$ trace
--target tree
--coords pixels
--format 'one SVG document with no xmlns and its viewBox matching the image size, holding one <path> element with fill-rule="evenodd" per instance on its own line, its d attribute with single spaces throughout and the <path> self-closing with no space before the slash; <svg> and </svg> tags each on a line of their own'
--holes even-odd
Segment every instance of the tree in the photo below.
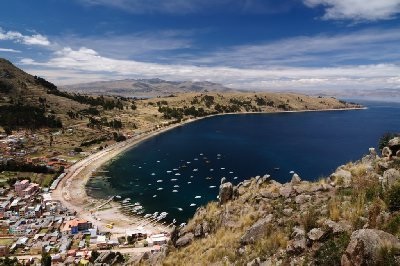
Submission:
<svg viewBox="0 0 400 266">
<path fill-rule="evenodd" d="M 41 266 L 51 266 L 51 261 L 52 263 L 51 256 L 49 253 L 45 252 L 42 254 L 41 261 Z"/>
<path fill-rule="evenodd" d="M 97 250 L 93 250 L 91 254 L 91 258 L 88 260 L 92 263 L 94 263 L 94 261 L 98 258 L 100 254 Z"/>
</svg>

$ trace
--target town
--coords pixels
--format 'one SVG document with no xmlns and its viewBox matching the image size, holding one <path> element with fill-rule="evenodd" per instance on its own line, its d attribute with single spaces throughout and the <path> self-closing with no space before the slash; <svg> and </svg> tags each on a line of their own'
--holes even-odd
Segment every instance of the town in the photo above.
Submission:
<svg viewBox="0 0 400 266">
<path fill-rule="evenodd" d="M 91 263 L 104 263 L 111 264 L 120 263 L 140 258 L 146 252 L 150 253 L 159 252 L 170 238 L 169 233 L 160 231 L 156 232 L 150 231 L 140 226 L 125 229 L 125 233 L 110 233 L 114 224 L 108 224 L 103 229 L 90 221 L 80 218 L 75 211 L 67 209 L 61 202 L 52 198 L 52 193 L 75 161 L 66 159 L 58 154 L 50 153 L 46 156 L 38 157 L 31 156 L 37 152 L 31 144 L 38 140 L 37 135 L 31 134 L 24 131 L 17 131 L 14 135 L 0 134 L 0 147 L 1 151 L 0 160 L 0 223 L 0 257 L 15 258 L 20 262 L 34 265 L 45 259 L 54 266 L 61 262 L 65 265 L 87 265 Z M 68 152 L 68 156 L 75 156 L 79 153 L 73 150 Z"/>
</svg>

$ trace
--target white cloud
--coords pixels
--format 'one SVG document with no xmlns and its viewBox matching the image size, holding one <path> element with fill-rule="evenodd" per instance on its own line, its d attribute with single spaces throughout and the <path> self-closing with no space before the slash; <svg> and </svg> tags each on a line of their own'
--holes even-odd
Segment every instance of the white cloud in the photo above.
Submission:
<svg viewBox="0 0 400 266">
<path fill-rule="evenodd" d="M 44 36 L 40 34 L 26 35 L 21 34 L 20 32 L 12 31 L 3 31 L 1 27 L 0 30 L 0 40 L 7 40 L 28 45 L 47 46 L 51 45 L 50 41 Z"/>
<path fill-rule="evenodd" d="M 347 19 L 359 21 L 372 21 L 390 19 L 394 18 L 400 11 L 400 0 L 332 0 L 302 0 L 307 6 L 312 7 L 323 6 L 325 9 L 324 19 L 328 19 L 338 20 Z"/>
<path fill-rule="evenodd" d="M 289 89 L 308 89 L 306 90 L 341 88 L 347 89 L 354 88 L 377 88 L 386 87 L 395 88 L 400 85 L 400 66 L 395 64 L 381 64 L 354 66 L 330 67 L 274 67 L 259 69 L 224 67 L 204 67 L 181 65 L 172 65 L 140 62 L 131 60 L 119 60 L 102 56 L 92 49 L 83 47 L 76 50 L 69 48 L 65 48 L 55 53 L 53 58 L 46 62 L 40 62 L 30 59 L 23 59 L 20 63 L 26 67 L 30 67 L 33 75 L 38 71 L 45 77 L 49 77 L 59 84 L 70 84 L 87 81 L 98 80 L 107 80 L 129 78 L 150 78 L 157 77 L 172 80 L 207 80 L 221 83 L 236 88 L 253 90 L 258 89 L 276 90 Z"/>
<path fill-rule="evenodd" d="M 7 52 L 16 53 L 20 53 L 21 51 L 13 49 L 7 48 L 0 48 L 0 52 Z"/>
</svg>

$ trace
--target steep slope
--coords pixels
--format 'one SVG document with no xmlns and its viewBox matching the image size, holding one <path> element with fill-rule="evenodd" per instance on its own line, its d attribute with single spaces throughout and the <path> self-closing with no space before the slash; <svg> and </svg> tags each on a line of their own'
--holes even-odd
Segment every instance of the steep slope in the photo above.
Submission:
<svg viewBox="0 0 400 266">
<path fill-rule="evenodd" d="M 173 265 L 213 265 L 399 265 L 400 231 L 400 137 L 384 143 L 388 146 L 383 149 L 383 157 L 379 157 L 373 149 L 359 161 L 341 166 L 332 175 L 317 182 L 302 181 L 298 175 L 294 174 L 291 182 L 282 185 L 267 176 L 254 178 L 240 183 L 236 186 L 223 181 L 220 187 L 219 202 L 211 202 L 206 206 L 198 209 L 187 225 L 174 231 L 170 245 L 164 254 L 150 257 L 150 261 L 143 260 L 144 263 Z"/>
</svg>

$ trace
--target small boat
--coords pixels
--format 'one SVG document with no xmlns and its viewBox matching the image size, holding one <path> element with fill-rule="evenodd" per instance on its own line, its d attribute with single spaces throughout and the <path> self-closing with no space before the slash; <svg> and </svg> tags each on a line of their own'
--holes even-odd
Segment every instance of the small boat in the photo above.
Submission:
<svg viewBox="0 0 400 266">
<path fill-rule="evenodd" d="M 189 162 L 185 162 L 188 164 L 192 163 L 188 161 Z"/>
<path fill-rule="evenodd" d="M 233 171 L 230 171 L 229 174 L 233 174 Z"/>
<path fill-rule="evenodd" d="M 138 168 L 142 168 L 140 165 Z"/>
<path fill-rule="evenodd" d="M 160 161 L 158 160 L 155 162 L 160 163 Z"/>
<path fill-rule="evenodd" d="M 157 195 L 153 195 L 153 198 L 157 197 Z"/>
<path fill-rule="evenodd" d="M 201 198 L 201 196 L 195 196 L 195 199 L 197 199 Z"/>
<path fill-rule="evenodd" d="M 196 169 L 193 169 L 193 172 L 197 172 L 198 171 L 197 167 Z"/>
<path fill-rule="evenodd" d="M 192 203 L 190 205 L 191 207 L 196 206 L 196 204 Z"/>
<path fill-rule="evenodd" d="M 172 182 L 173 180 L 173 182 L 178 180 L 176 179 L 171 179 Z"/>
<path fill-rule="evenodd" d="M 139 202 L 135 202 L 134 205 L 135 206 L 140 206 L 140 203 Z"/>
<path fill-rule="evenodd" d="M 203 153 L 198 154 L 201 156 L 203 156 Z"/>
<path fill-rule="evenodd" d="M 190 184 L 193 183 L 189 181 L 186 183 Z"/>
<path fill-rule="evenodd" d="M 183 209 L 181 208 L 177 208 L 179 211 L 183 211 Z"/>
<path fill-rule="evenodd" d="M 120 195 L 116 195 L 115 198 L 120 199 L 121 199 L 121 196 Z"/>
<path fill-rule="evenodd" d="M 156 189 L 160 191 L 161 190 L 163 190 L 163 188 L 159 187 L 161 188 Z"/>
<path fill-rule="evenodd" d="M 153 173 L 150 174 L 153 176 L 157 175 L 153 172 Z"/>
<path fill-rule="evenodd" d="M 171 192 L 175 193 L 179 191 L 178 190 L 174 190 Z"/>
<path fill-rule="evenodd" d="M 179 188 L 179 185 L 175 185 L 172 187 L 176 188 Z"/>
<path fill-rule="evenodd" d="M 159 183 L 163 182 L 163 180 L 158 180 L 155 182 Z"/>
<path fill-rule="evenodd" d="M 211 172 L 215 170 L 214 169 L 210 169 Z"/>
<path fill-rule="evenodd" d="M 223 167 L 219 168 L 222 170 L 225 170 L 225 168 Z"/>
<path fill-rule="evenodd" d="M 178 173 L 175 173 L 176 176 L 180 176 L 182 174 Z"/>
<path fill-rule="evenodd" d="M 147 185 L 151 186 L 153 184 L 150 183 Z"/>
<path fill-rule="evenodd" d="M 293 171 L 288 172 L 291 174 L 292 174 L 296 173 Z"/>
<path fill-rule="evenodd" d="M 211 185 L 211 186 L 208 187 L 210 188 L 215 188 L 216 186 L 215 185 Z"/>
<path fill-rule="evenodd" d="M 174 168 L 173 171 L 178 171 L 178 169 L 176 168 Z"/>
<path fill-rule="evenodd" d="M 198 161 L 198 158 L 194 158 L 195 161 Z"/>
<path fill-rule="evenodd" d="M 275 168 L 273 169 L 277 171 L 281 169 L 279 167 L 275 167 Z"/>
<path fill-rule="evenodd" d="M 236 176 L 232 179 L 236 179 L 235 180 L 239 177 Z"/>
<path fill-rule="evenodd" d="M 165 172 L 170 173 L 173 172 L 169 170 Z"/>
<path fill-rule="evenodd" d="M 151 216 L 151 214 L 148 214 L 144 215 L 144 218 L 147 218 Z"/>
</svg>

